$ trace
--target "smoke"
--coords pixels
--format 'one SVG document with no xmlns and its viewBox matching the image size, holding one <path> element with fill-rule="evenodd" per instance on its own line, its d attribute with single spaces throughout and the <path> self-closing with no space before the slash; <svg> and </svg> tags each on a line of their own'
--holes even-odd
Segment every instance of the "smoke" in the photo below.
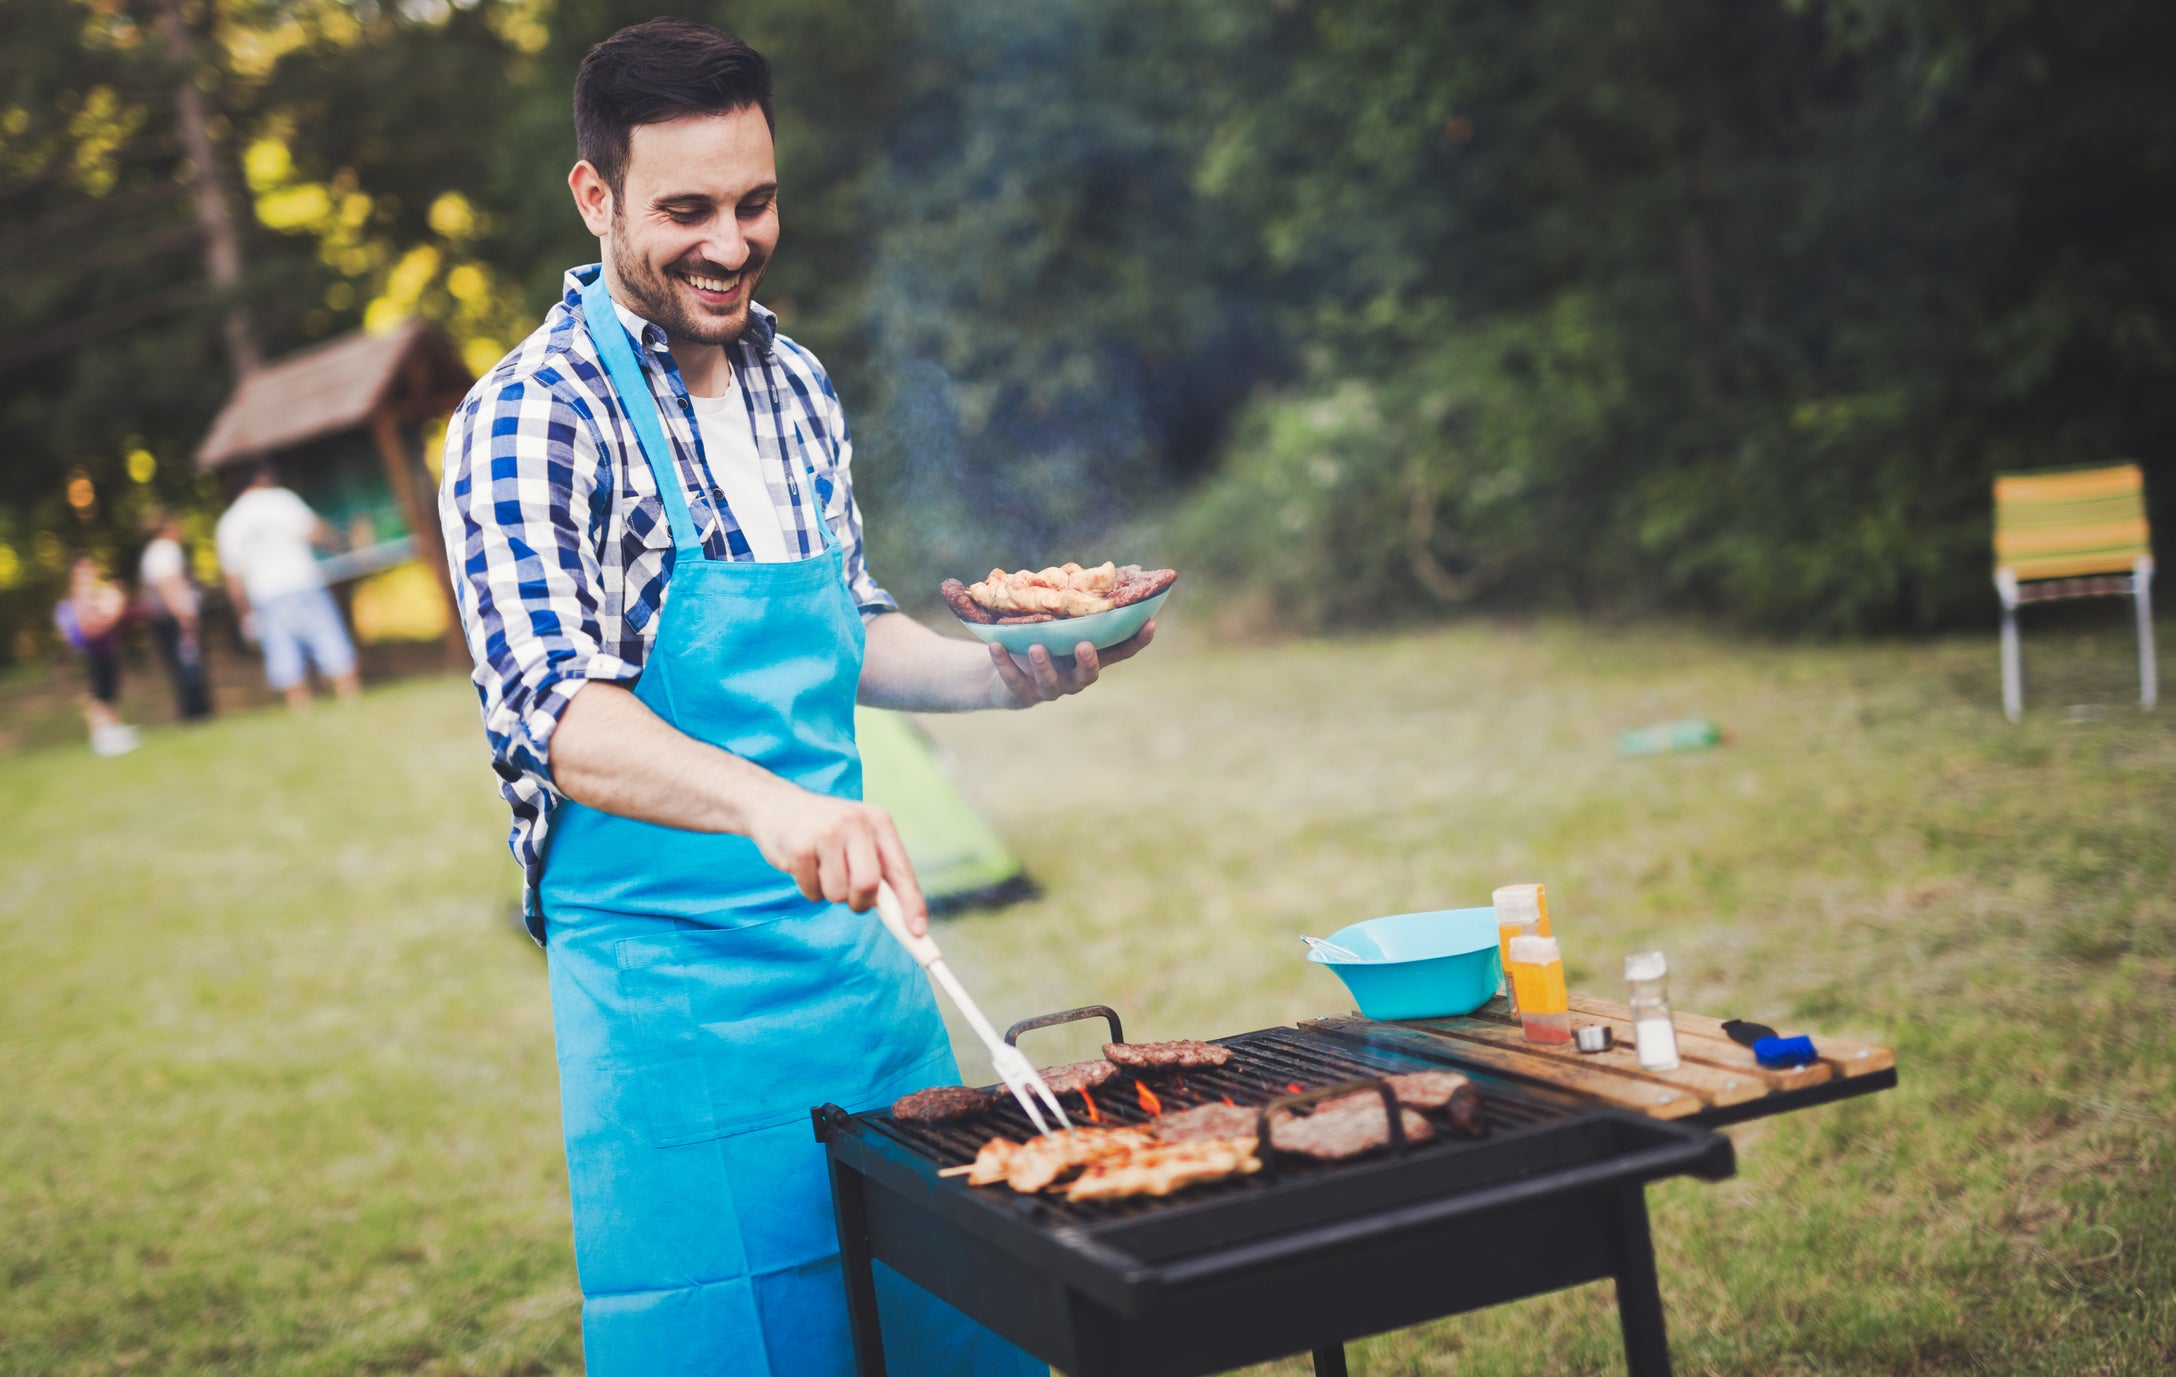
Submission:
<svg viewBox="0 0 2176 1377">
<path fill-rule="evenodd" d="M 874 200 L 886 209 L 865 293 L 865 322 L 878 406 L 857 428 L 863 450 L 877 456 L 861 480 L 910 531 L 881 537 L 877 554 L 894 580 L 1089 557 L 1154 558 L 1154 553 L 1095 546 L 1200 469 L 1232 410 L 1273 363 L 1245 275 L 1223 260 L 1238 236 L 1217 234 L 1192 186 L 1193 148 L 1172 102 L 1171 73 L 1127 53 L 1128 5 L 1065 3 L 1020 7 L 997 0 L 945 0 L 921 10 L 901 111 L 890 126 Z"/>
</svg>

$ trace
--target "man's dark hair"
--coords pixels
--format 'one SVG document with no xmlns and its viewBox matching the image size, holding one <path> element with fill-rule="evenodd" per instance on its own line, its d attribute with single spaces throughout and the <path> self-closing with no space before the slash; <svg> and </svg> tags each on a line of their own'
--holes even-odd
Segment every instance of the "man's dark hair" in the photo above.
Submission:
<svg viewBox="0 0 2176 1377">
<path fill-rule="evenodd" d="M 727 114 L 755 105 L 776 134 L 770 63 L 740 39 L 707 25 L 671 18 L 659 18 L 622 29 L 591 49 L 579 69 L 573 93 L 578 157 L 593 165 L 618 199 L 623 192 L 632 128 L 698 114 Z"/>
</svg>

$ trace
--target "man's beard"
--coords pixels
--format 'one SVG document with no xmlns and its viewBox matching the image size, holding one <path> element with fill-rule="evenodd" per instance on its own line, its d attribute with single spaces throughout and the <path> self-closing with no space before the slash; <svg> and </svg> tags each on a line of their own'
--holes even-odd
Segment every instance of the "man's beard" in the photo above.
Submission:
<svg viewBox="0 0 2176 1377">
<path fill-rule="evenodd" d="M 768 261 L 752 246 L 740 272 L 741 296 L 731 315 L 719 317 L 689 303 L 672 271 L 658 272 L 624 248 L 624 235 L 615 232 L 612 245 L 612 268 L 625 297 L 619 303 L 662 328 L 669 338 L 705 345 L 728 345 L 738 340 L 749 326 L 753 295 Z M 700 257 L 683 259 L 673 265 L 673 271 L 686 271 L 717 278 L 733 277 L 732 271 Z"/>
</svg>

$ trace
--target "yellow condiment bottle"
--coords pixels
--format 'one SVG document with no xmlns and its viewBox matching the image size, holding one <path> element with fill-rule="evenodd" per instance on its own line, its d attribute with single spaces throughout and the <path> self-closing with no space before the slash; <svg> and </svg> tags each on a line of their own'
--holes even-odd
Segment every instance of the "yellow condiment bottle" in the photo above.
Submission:
<svg viewBox="0 0 2176 1377">
<path fill-rule="evenodd" d="M 1541 1043 L 1568 1043 L 1571 1039 L 1571 1021 L 1568 1005 L 1568 995 L 1560 949 L 1554 937 L 1516 936 L 1509 943 L 1510 975 L 1526 1039 Z"/>
</svg>

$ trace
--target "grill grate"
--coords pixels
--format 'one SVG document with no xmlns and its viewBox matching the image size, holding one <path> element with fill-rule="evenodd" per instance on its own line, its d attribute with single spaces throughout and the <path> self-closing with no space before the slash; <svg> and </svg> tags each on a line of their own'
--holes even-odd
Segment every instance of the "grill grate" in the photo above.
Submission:
<svg viewBox="0 0 2176 1377">
<path fill-rule="evenodd" d="M 1383 1048 L 1330 1043 L 1296 1029 L 1273 1028 L 1220 1040 L 1238 1053 L 1227 1066 L 1138 1079 L 1124 1070 L 1093 1092 L 1103 1126 L 1139 1126 L 1156 1118 L 1140 1101 L 1136 1086 L 1147 1085 L 1167 1113 L 1224 1100 L 1252 1108 L 1296 1092 L 1387 1073 L 1442 1068 L 1443 1064 Z M 1036 1202 L 1055 1217 L 1080 1222 L 1121 1220 L 1171 1211 L 1296 1180 L 1334 1174 L 1354 1164 L 1318 1163 L 1279 1155 L 1272 1170 L 1164 1196 L 1078 1204 L 1045 1194 Z M 1468 1139 L 1442 1130 L 1432 1141 L 1407 1147 L 1407 1156 L 1455 1154 L 1511 1132 L 1560 1123 L 1581 1115 L 1572 1103 L 1543 1097 L 1480 1072 L 1462 1068 L 1481 1095 L 1482 1136 Z M 1009 1095 L 1000 1108 L 968 1121 L 939 1125 L 900 1123 L 886 1113 L 861 1116 L 878 1130 L 946 1168 L 969 1163 L 993 1135 L 1023 1141 L 1036 1131 Z M 1076 1126 L 1089 1123 L 1080 1093 L 1062 1099 Z M 1379 1153 L 1359 1161 L 1382 1160 Z"/>
</svg>

